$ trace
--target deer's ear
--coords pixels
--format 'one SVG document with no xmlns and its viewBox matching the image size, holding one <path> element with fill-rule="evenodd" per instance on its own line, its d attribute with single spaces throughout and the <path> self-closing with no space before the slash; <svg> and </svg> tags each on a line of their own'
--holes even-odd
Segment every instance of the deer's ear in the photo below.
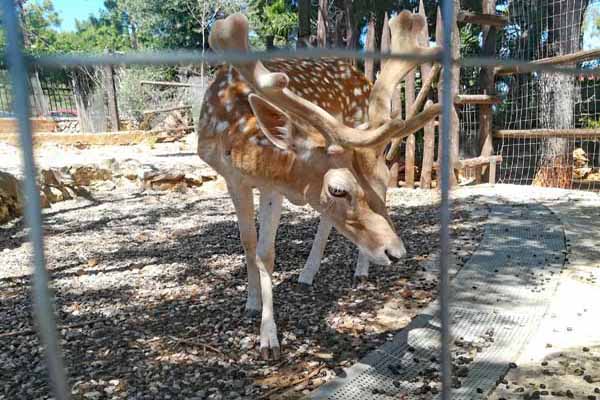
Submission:
<svg viewBox="0 0 600 400">
<path fill-rule="evenodd" d="M 290 149 L 292 142 L 292 124 L 288 115 L 283 111 L 274 105 L 259 96 L 251 93 L 248 100 L 261 130 L 271 143 L 278 148 L 285 150 Z"/>
</svg>

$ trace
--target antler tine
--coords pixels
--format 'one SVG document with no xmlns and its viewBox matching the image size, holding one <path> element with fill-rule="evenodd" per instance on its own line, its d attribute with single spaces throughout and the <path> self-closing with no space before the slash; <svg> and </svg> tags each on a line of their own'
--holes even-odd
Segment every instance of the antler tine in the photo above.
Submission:
<svg viewBox="0 0 600 400">
<path fill-rule="evenodd" d="M 376 127 L 390 118 L 391 110 L 390 104 L 394 89 L 407 74 L 419 64 L 418 60 L 391 59 L 386 61 L 374 86 L 369 101 L 369 123 L 371 127 Z M 434 56 L 439 50 L 435 48 L 431 48 L 423 46 L 418 43 L 418 38 L 423 28 L 426 24 L 426 20 L 423 16 L 414 14 L 405 10 L 398 15 L 392 18 L 389 23 L 392 36 L 390 49 L 392 53 L 400 53 L 427 56 Z"/>
<path fill-rule="evenodd" d="M 242 52 L 244 53 L 249 51 L 248 35 L 249 31 L 248 20 L 243 14 L 233 14 L 225 19 L 216 21 L 209 35 L 209 44 L 212 49 L 216 51 L 221 51 L 225 50 Z M 246 63 L 239 63 L 235 65 L 236 69 L 257 89 L 261 91 L 287 87 L 289 80 L 286 74 L 280 73 L 272 73 L 266 69 L 261 62 L 254 61 L 250 61 Z"/>
<path fill-rule="evenodd" d="M 437 105 L 431 106 L 409 121 L 395 119 L 373 129 L 363 130 L 349 127 L 341 123 L 333 116 L 317 105 L 310 102 L 295 94 L 288 89 L 289 77 L 283 73 L 274 73 L 270 71 L 259 61 L 240 62 L 234 65 L 249 83 L 257 89 L 262 96 L 287 112 L 311 125 L 321 133 L 331 145 L 335 144 L 346 148 L 359 147 L 371 147 L 386 143 L 394 137 L 407 136 L 421 128 L 431 119 L 441 112 L 441 107 Z M 241 14 L 234 14 L 224 20 L 216 21 L 209 37 L 209 43 L 214 50 L 234 50 L 246 52 L 249 50 L 248 39 L 248 22 L 245 16 Z"/>
</svg>

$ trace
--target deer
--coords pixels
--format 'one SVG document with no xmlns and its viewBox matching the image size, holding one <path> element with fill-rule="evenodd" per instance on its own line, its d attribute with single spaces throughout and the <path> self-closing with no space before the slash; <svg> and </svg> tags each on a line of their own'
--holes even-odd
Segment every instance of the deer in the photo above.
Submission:
<svg viewBox="0 0 600 400">
<path fill-rule="evenodd" d="M 321 237 L 332 226 L 357 246 L 364 260 L 388 267 L 406 255 L 406 249 L 387 212 L 385 201 L 388 173 L 382 150 L 392 139 L 405 137 L 417 131 L 442 112 L 439 104 L 430 105 L 407 120 L 391 115 L 390 107 L 393 88 L 419 63 L 414 59 L 391 59 L 386 62 L 372 88 L 342 60 L 321 59 L 317 60 L 285 60 L 236 62 L 222 67 L 206 91 L 197 124 L 198 156 L 224 178 L 236 212 L 241 243 L 244 250 L 248 280 L 246 310 L 251 314 L 260 314 L 260 354 L 265 359 L 279 359 L 280 349 L 274 315 L 272 275 L 275 259 L 275 238 L 281 215 L 283 198 L 297 205 L 309 205 L 321 215 Z M 249 52 L 249 22 L 243 14 L 234 14 L 214 23 L 209 36 L 209 44 L 215 52 Z M 416 37 L 425 22 L 423 17 L 404 11 L 389 21 L 392 34 L 391 51 L 433 57 L 436 50 L 418 45 Z M 253 190 L 259 191 L 259 230 L 255 227 Z"/>
</svg>

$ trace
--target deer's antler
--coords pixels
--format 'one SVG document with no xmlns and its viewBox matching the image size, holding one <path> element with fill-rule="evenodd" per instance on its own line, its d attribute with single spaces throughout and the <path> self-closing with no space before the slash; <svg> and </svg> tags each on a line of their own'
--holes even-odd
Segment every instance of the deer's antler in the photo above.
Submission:
<svg viewBox="0 0 600 400">
<path fill-rule="evenodd" d="M 369 125 L 375 128 L 391 118 L 391 99 L 395 88 L 409 72 L 420 63 L 415 59 L 408 60 L 402 59 L 389 59 L 385 63 L 373 88 L 369 100 Z M 391 40 L 390 49 L 392 53 L 432 57 L 440 51 L 436 48 L 431 48 L 423 46 L 418 43 L 418 38 L 427 21 L 422 15 L 417 15 L 405 10 L 390 20 Z"/>
<path fill-rule="evenodd" d="M 420 129 L 430 120 L 441 112 L 441 105 L 433 105 L 411 119 L 406 121 L 395 119 L 390 120 L 377 127 L 366 130 L 362 130 L 346 126 L 319 106 L 300 97 L 288 89 L 289 79 L 286 74 L 270 72 L 259 60 L 238 63 L 234 65 L 244 77 L 259 93 L 263 97 L 295 117 L 308 123 L 320 132 L 330 144 L 339 145 L 346 148 L 377 146 L 388 142 L 395 137 L 405 137 Z M 209 37 L 209 42 L 214 51 L 230 50 L 245 52 L 249 51 L 248 38 L 248 22 L 245 16 L 241 14 L 234 14 L 224 20 L 220 20 L 215 23 Z M 404 13 L 392 29 L 392 42 L 395 36 L 404 35 L 414 36 L 412 26 L 413 22 L 412 15 Z M 414 67 L 414 61 L 404 61 L 411 66 L 397 63 L 388 63 L 408 72 Z M 410 43 L 416 43 L 416 37 Z M 396 41 L 401 41 L 397 36 Z"/>
</svg>

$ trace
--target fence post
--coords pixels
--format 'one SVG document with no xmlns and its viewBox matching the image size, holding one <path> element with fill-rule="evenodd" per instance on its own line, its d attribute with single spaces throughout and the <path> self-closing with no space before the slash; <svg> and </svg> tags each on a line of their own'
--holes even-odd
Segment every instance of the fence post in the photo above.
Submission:
<svg viewBox="0 0 600 400">
<path fill-rule="evenodd" d="M 415 177 L 415 153 L 416 141 L 415 134 L 411 134 L 406 138 L 405 161 L 405 180 L 406 188 L 414 189 Z M 407 110 L 407 114 L 415 105 L 414 105 L 416 98 L 416 74 L 414 69 L 405 77 L 405 110 Z"/>
<path fill-rule="evenodd" d="M 442 0 L 441 7 L 443 27 L 439 33 L 444 32 L 441 39 L 442 49 L 442 85 L 441 98 L 442 108 L 440 136 L 441 147 L 440 162 L 441 201 L 440 212 L 440 271 L 439 290 L 441 325 L 441 379 L 442 385 L 441 400 L 450 400 L 451 394 L 451 378 L 452 370 L 450 350 L 450 329 L 449 306 L 450 298 L 449 275 L 450 235 L 449 229 L 450 221 L 450 198 L 449 194 L 453 172 L 452 165 L 454 161 L 451 156 L 453 151 L 451 147 L 452 124 L 456 122 L 453 117 L 456 113 L 454 105 L 454 97 L 452 92 L 454 74 L 453 67 L 453 56 L 458 49 L 452 48 L 455 44 L 453 40 L 453 29 L 456 25 L 455 4 L 454 0 Z"/>
<path fill-rule="evenodd" d="M 104 65 L 104 84 L 107 97 L 110 126 L 110 131 L 120 131 L 120 124 L 118 107 L 115 84 L 114 74 L 114 70 L 112 65 Z M 109 53 L 107 50 L 105 53 Z"/>
<path fill-rule="evenodd" d="M 31 86 L 33 98 L 33 101 L 35 108 L 41 116 L 46 116 L 49 112 L 49 107 L 48 102 L 45 95 L 44 95 L 39 76 L 39 73 L 37 69 L 33 69 L 30 74 L 30 78 L 29 78 Z"/>
<path fill-rule="evenodd" d="M 6 44 L 5 53 L 13 89 L 13 103 L 19 126 L 20 144 L 23 158 L 24 190 L 26 200 L 25 209 L 25 216 L 30 229 L 29 236 L 32 244 L 33 262 L 33 293 L 35 316 L 41 341 L 45 348 L 48 370 L 51 384 L 56 398 L 60 400 L 66 400 L 70 398 L 70 390 L 68 386 L 59 344 L 52 297 L 48 287 L 49 278 L 45 263 L 40 195 L 36 183 L 36 169 L 33 153 L 33 143 L 30 116 L 30 109 L 28 89 L 28 63 L 22 51 L 22 35 L 13 1 L 1 1 L 2 20 L 6 37 Z"/>
<path fill-rule="evenodd" d="M 493 128 L 492 124 L 493 120 L 492 105 L 480 105 L 480 136 L 481 156 L 489 156 L 493 154 L 493 137 L 492 132 Z M 482 29 L 483 41 L 482 56 L 494 57 L 496 50 L 497 29 L 493 26 L 484 26 Z M 491 95 L 495 94 L 494 67 L 482 67 L 480 74 L 481 87 L 483 94 L 487 94 Z M 482 9 L 484 14 L 495 14 L 496 4 L 496 0 L 482 0 Z M 477 174 L 476 179 L 480 182 L 486 168 L 482 167 L 481 169 L 476 170 Z M 492 184 L 491 176 L 489 180 Z"/>
</svg>

